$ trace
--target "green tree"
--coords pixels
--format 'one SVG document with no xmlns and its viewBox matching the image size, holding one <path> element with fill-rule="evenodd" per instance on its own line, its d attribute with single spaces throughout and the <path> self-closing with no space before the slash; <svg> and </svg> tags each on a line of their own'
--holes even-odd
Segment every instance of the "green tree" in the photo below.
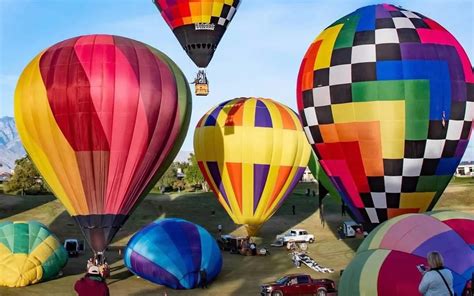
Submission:
<svg viewBox="0 0 474 296">
<path fill-rule="evenodd" d="M 31 193 L 35 194 L 44 192 L 48 192 L 46 184 L 36 168 L 27 155 L 22 158 L 15 161 L 15 167 L 14 172 L 12 176 L 5 184 L 5 192 L 16 192 L 21 190 L 21 194 L 27 193 Z"/>
<path fill-rule="evenodd" d="M 199 187 L 203 189 L 203 190 L 207 192 L 208 190 L 208 186 L 199 168 L 195 155 L 191 153 L 188 159 L 189 164 L 185 170 L 184 170 L 186 183 L 194 187 Z"/>
<path fill-rule="evenodd" d="M 177 167 L 176 163 L 173 162 L 163 175 L 156 184 L 155 187 L 156 188 L 163 192 L 172 188 L 173 188 L 174 183 L 178 180 L 177 177 Z"/>
</svg>

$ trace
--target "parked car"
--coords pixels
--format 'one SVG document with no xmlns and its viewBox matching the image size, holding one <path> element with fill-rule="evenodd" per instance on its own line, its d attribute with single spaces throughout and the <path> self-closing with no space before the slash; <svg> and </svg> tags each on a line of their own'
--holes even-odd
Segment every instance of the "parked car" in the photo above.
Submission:
<svg viewBox="0 0 474 296">
<path fill-rule="evenodd" d="M 84 251 L 84 241 L 80 241 L 76 239 L 66 239 L 64 243 L 64 247 L 68 253 L 69 257 L 75 257 L 79 255 L 79 253 Z"/>
<path fill-rule="evenodd" d="M 291 229 L 290 231 L 286 233 L 281 235 L 277 235 L 276 238 L 277 242 L 281 242 L 284 244 L 288 243 L 289 241 L 296 242 L 302 242 L 313 243 L 315 240 L 314 235 L 308 233 L 306 230 L 302 229 Z"/>
<path fill-rule="evenodd" d="M 311 276 L 304 274 L 293 274 L 291 275 L 287 275 L 271 283 L 261 285 L 261 296 L 276 296 L 299 295 L 315 295 L 320 296 L 333 295 L 337 295 L 337 292 L 334 281 L 327 279 L 312 279 Z"/>
<path fill-rule="evenodd" d="M 368 235 L 368 233 L 364 231 L 363 225 L 355 222 L 356 221 L 347 221 L 343 222 L 342 226 L 345 238 L 346 237 L 355 237 L 357 233 L 363 234 L 365 236 L 364 237 Z"/>
<path fill-rule="evenodd" d="M 241 248 L 243 241 L 247 239 L 247 237 L 238 237 L 231 235 L 225 234 L 227 235 L 221 235 L 219 239 L 217 239 L 217 242 L 221 250 L 225 251 L 229 251 L 234 254 L 238 254 Z"/>
</svg>

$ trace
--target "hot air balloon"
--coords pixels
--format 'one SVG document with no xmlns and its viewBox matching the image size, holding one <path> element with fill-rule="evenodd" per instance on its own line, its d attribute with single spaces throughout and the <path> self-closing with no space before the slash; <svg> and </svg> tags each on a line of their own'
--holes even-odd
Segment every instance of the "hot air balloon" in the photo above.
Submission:
<svg viewBox="0 0 474 296">
<path fill-rule="evenodd" d="M 469 60 L 464 50 L 452 35 L 436 22 L 420 14 L 387 4 L 380 4 L 361 8 L 335 22 L 324 30 L 311 44 L 302 61 L 297 82 L 297 101 L 305 132 L 324 169 L 358 221 L 363 222 L 370 228 L 390 218 L 406 213 L 422 212 L 432 209 L 449 182 L 466 148 L 471 130 L 474 111 L 474 77 Z"/>
<path fill-rule="evenodd" d="M 270 99 L 254 98 L 237 98 L 221 104 L 211 110 L 201 118 L 197 125 L 194 136 L 194 148 L 199 167 L 205 178 L 221 204 L 236 224 L 245 224 L 249 235 L 255 235 L 261 225 L 273 215 L 301 178 L 307 165 L 311 149 L 304 135 L 298 116 L 289 108 Z"/>
<path fill-rule="evenodd" d="M 207 275 L 207 282 L 211 282 L 220 273 L 222 266 L 222 256 L 215 239 L 202 227 L 185 220 L 171 218 L 173 219 L 159 219 L 145 227 L 134 235 L 127 244 L 124 255 L 124 263 L 130 271 L 149 281 L 175 289 L 191 289 L 197 287 L 201 281 L 200 272 L 205 270 Z"/>
<path fill-rule="evenodd" d="M 33 59 L 20 76 L 15 93 L 15 118 L 21 141 L 32 160 L 54 193 L 78 224 L 94 252 L 102 253 L 133 210 L 171 163 L 183 142 L 189 123 L 191 108 L 191 94 L 184 75 L 172 60 L 159 51 L 143 43 L 123 37 L 107 35 L 88 35 L 73 38 L 60 42 L 45 50 Z"/>
<path fill-rule="evenodd" d="M 194 82 L 196 95 L 208 95 L 208 82 L 204 68 L 208 66 L 221 39 L 237 10 L 241 1 L 236 0 L 152 0 L 180 43 L 183 48 L 192 60 L 200 69 Z"/>
<path fill-rule="evenodd" d="M 444 257 L 444 266 L 452 272 L 454 290 L 459 296 L 474 271 L 474 215 L 460 212 L 448 211 L 442 211 L 423 214 L 406 214 L 392 219 L 383 223 L 371 232 L 358 249 L 355 257 L 343 272 L 339 287 L 339 295 L 375 295 L 393 296 L 398 295 L 419 295 L 418 288 L 423 275 L 417 270 L 416 265 L 423 264 L 428 266 L 426 258 L 429 252 L 436 251 Z"/>
<path fill-rule="evenodd" d="M 22 287 L 51 279 L 57 276 L 61 269 L 66 265 L 68 258 L 68 254 L 55 235 L 51 233 L 45 225 L 35 221 L 22 222 L 0 222 L 0 286 L 15 287 Z"/>
</svg>

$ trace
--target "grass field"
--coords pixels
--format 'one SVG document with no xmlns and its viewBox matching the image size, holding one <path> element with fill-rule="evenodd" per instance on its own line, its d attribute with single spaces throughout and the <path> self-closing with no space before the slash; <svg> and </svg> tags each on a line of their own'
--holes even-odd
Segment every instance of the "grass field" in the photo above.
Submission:
<svg viewBox="0 0 474 296">
<path fill-rule="evenodd" d="M 213 234 L 217 234 L 217 225 L 222 224 L 225 232 L 236 234 L 244 234 L 244 229 L 233 224 L 211 193 L 188 193 L 161 195 L 151 194 L 144 200 L 117 235 L 108 253 L 108 258 L 112 265 L 112 274 L 108 282 L 112 295 L 165 295 L 209 295 L 258 295 L 260 284 L 272 280 L 286 273 L 301 272 L 309 273 L 316 278 L 327 277 L 338 282 L 340 270 L 345 268 L 352 258 L 361 240 L 355 239 L 337 240 L 335 229 L 345 219 L 340 214 L 340 207 L 330 196 L 324 200 L 325 225 L 321 223 L 317 197 L 307 197 L 304 193 L 307 187 L 315 188 L 314 184 L 300 184 L 275 215 L 262 227 L 260 235 L 256 240 L 259 246 L 269 246 L 276 235 L 294 227 L 304 228 L 316 235 L 316 243 L 311 245 L 309 249 L 310 255 L 322 265 L 336 269 L 336 273 L 330 274 L 317 273 L 305 267 L 294 269 L 287 251 L 282 248 L 271 248 L 271 255 L 264 257 L 246 257 L 223 252 L 224 264 L 221 274 L 208 290 L 175 291 L 145 281 L 128 272 L 118 254 L 118 249 L 124 247 L 131 236 L 139 229 L 159 217 L 177 217 L 186 219 L 203 226 Z M 0 220 L 37 220 L 47 225 L 62 240 L 73 237 L 81 238 L 80 232 L 59 201 L 50 196 L 28 196 L 24 197 L 0 195 Z M 70 259 L 61 278 L 23 288 L 0 288 L 0 295 L 75 295 L 73 288 L 74 282 L 82 276 L 89 253 Z M 452 180 L 435 209 L 439 210 L 459 210 L 474 213 L 474 179 L 468 180 Z M 296 205 L 296 215 L 292 215 L 292 205 Z M 215 210 L 215 215 L 211 215 L 211 210 Z"/>
</svg>

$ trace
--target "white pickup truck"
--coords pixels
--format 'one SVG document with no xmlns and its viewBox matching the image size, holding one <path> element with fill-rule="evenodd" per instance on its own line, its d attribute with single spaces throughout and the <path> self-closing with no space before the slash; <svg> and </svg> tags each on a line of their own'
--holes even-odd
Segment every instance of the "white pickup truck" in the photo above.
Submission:
<svg viewBox="0 0 474 296">
<path fill-rule="evenodd" d="M 298 242 L 304 242 L 311 243 L 315 242 L 314 235 L 308 233 L 306 230 L 302 229 L 291 229 L 290 231 L 284 234 L 276 236 L 276 240 L 284 244 L 288 243 L 289 241 Z"/>
</svg>

